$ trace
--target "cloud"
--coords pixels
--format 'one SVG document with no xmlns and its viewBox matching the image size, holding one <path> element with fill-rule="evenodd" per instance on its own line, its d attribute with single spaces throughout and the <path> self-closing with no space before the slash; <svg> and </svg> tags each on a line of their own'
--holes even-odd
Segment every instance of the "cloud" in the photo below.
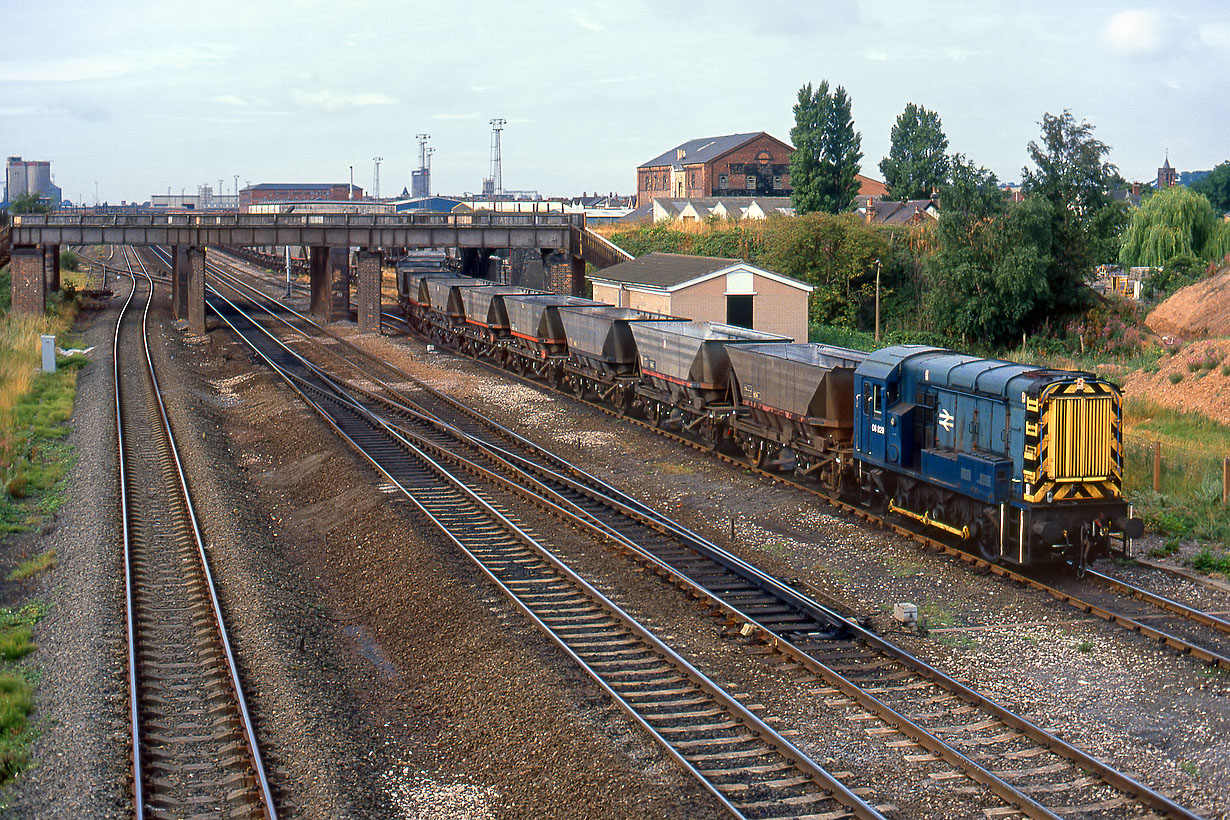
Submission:
<svg viewBox="0 0 1230 820">
<path fill-rule="evenodd" d="M 605 31 L 605 27 L 594 20 L 582 11 L 577 10 L 573 10 L 571 15 L 574 22 L 580 27 L 590 32 L 597 33 Z"/>
<path fill-rule="evenodd" d="M 956 46 L 944 50 L 943 53 L 948 59 L 959 62 L 964 61 L 972 57 L 980 55 L 982 52 L 968 49 L 962 46 Z"/>
<path fill-rule="evenodd" d="M 432 116 L 432 119 L 437 120 L 469 120 L 478 119 L 480 115 L 477 111 L 476 112 L 461 114 L 454 113 L 436 114 Z"/>
<path fill-rule="evenodd" d="M 1157 9 L 1135 9 L 1116 13 L 1110 18 L 1104 33 L 1105 43 L 1111 50 L 1124 56 L 1137 57 L 1152 56 L 1165 50 L 1171 43 L 1174 28 L 1172 18 Z"/>
<path fill-rule="evenodd" d="M 603 78 L 599 80 L 599 84 L 603 84 L 607 85 L 614 84 L 619 84 L 638 81 L 642 78 L 638 75 L 628 75 L 624 76 Z"/>
<path fill-rule="evenodd" d="M 871 49 L 862 54 L 865 60 L 880 62 L 889 60 L 889 56 L 885 51 L 877 49 Z"/>
<path fill-rule="evenodd" d="M 142 52 L 127 52 L 109 55 L 55 58 L 21 64 L 0 64 L 0 82 L 30 82 L 65 83 L 113 79 L 138 72 L 183 70 L 220 62 L 233 52 L 233 47 L 225 45 L 204 45 Z"/>
<path fill-rule="evenodd" d="M 213 97 L 212 100 L 213 102 L 242 107 L 248 107 L 252 105 L 252 102 L 245 98 L 235 95 L 227 94 Z"/>
<path fill-rule="evenodd" d="M 1200 25 L 1198 29 L 1198 35 L 1201 42 L 1205 45 L 1223 49 L 1230 48 L 1230 22 L 1214 21 Z"/>
<path fill-rule="evenodd" d="M 305 91 L 297 90 L 292 93 L 292 100 L 301 107 L 310 108 L 332 113 L 370 106 L 395 104 L 396 100 L 381 92 L 365 92 L 354 94 L 346 94 L 330 89 L 323 89 L 316 91 Z"/>
</svg>

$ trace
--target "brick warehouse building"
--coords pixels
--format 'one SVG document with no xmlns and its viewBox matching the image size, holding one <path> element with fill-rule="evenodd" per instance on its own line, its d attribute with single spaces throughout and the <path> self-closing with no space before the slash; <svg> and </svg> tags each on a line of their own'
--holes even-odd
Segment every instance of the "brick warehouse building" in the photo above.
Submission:
<svg viewBox="0 0 1230 820">
<path fill-rule="evenodd" d="M 309 201 L 321 200 L 336 201 L 358 200 L 364 197 L 364 191 L 357 185 L 352 187 L 347 183 L 327 183 L 323 184 L 305 183 L 263 183 L 242 188 L 239 194 L 239 209 L 244 210 L 250 205 L 270 202 Z"/>
<path fill-rule="evenodd" d="M 790 197 L 789 157 L 794 150 L 792 146 L 764 132 L 757 132 L 696 139 L 684 143 L 639 166 L 637 170 L 637 207 L 650 204 L 654 198 L 667 197 L 678 199 L 708 197 Z"/>
</svg>

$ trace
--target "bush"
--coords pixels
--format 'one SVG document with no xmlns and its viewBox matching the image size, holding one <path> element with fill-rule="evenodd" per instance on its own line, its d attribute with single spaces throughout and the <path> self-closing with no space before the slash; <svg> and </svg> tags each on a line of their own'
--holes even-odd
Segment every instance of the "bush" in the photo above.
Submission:
<svg viewBox="0 0 1230 820">
<path fill-rule="evenodd" d="M 1183 380 L 1183 375 L 1179 372 L 1172 372 L 1168 377 L 1171 384 L 1176 384 Z"/>
<path fill-rule="evenodd" d="M 73 271 L 78 271 L 80 263 L 78 255 L 73 250 L 65 250 L 60 253 L 60 263 L 62 269 Z"/>
<path fill-rule="evenodd" d="M 1206 574 L 1217 573 L 1230 576 L 1230 555 L 1223 553 L 1214 553 L 1210 548 L 1206 547 L 1190 560 L 1192 567 L 1199 572 Z"/>
</svg>

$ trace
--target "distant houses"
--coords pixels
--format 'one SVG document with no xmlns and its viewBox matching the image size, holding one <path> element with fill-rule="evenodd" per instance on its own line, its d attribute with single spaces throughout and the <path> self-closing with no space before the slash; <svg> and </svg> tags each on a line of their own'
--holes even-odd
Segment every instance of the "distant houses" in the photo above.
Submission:
<svg viewBox="0 0 1230 820">
<path fill-rule="evenodd" d="M 620 223 L 677 222 L 702 222 L 714 219 L 724 220 L 763 219 L 774 214 L 794 215 L 789 164 L 794 148 L 764 131 L 693 139 L 678 145 L 637 167 L 637 207 L 620 219 Z M 883 201 L 887 194 L 886 184 L 859 173 L 858 213 L 869 221 L 895 224 L 934 218 L 937 212 L 934 200 L 905 204 L 901 207 L 890 207 Z"/>
</svg>

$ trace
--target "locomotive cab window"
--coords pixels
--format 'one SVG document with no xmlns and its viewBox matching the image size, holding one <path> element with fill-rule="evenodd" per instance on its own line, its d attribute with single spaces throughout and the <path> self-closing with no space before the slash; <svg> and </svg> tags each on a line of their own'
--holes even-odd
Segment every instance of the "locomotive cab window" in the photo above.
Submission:
<svg viewBox="0 0 1230 820">
<path fill-rule="evenodd" d="M 882 411 L 882 393 L 881 386 L 877 384 L 864 383 L 864 403 L 868 412 L 874 415 L 880 415 Z"/>
</svg>

